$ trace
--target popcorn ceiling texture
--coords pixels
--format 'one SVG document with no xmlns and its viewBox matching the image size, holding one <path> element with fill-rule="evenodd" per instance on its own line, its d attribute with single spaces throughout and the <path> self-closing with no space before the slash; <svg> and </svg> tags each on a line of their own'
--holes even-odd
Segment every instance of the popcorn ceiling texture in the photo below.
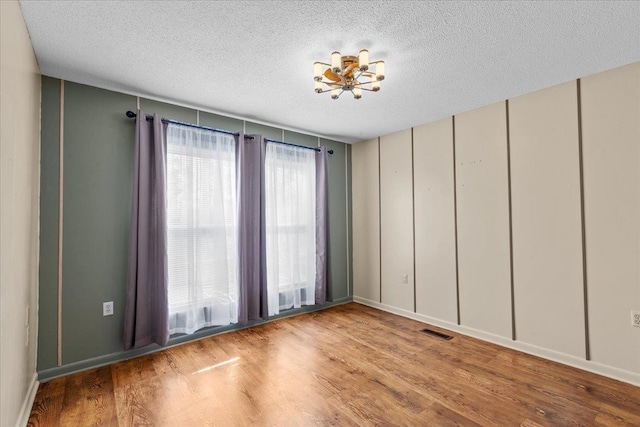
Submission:
<svg viewBox="0 0 640 427">
<path fill-rule="evenodd" d="M 640 2 L 568 2 L 456 2 L 322 1 L 304 2 L 272 1 L 194 2 L 172 1 L 75 1 L 57 2 L 21 0 L 21 6 L 42 74 L 100 87 L 164 100 L 348 142 L 355 142 L 415 126 L 529 92 L 640 60 Z M 387 77 L 378 93 L 364 92 L 361 101 L 346 93 L 338 100 L 313 92 L 312 65 L 317 59 L 328 63 L 333 50 L 355 55 L 362 47 L 370 50 L 370 60 L 385 60 Z"/>
</svg>

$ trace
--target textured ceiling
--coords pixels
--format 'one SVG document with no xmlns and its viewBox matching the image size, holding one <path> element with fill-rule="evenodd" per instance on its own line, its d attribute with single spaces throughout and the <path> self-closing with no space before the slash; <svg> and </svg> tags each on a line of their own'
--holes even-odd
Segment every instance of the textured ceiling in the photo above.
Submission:
<svg viewBox="0 0 640 427">
<path fill-rule="evenodd" d="M 311 1 L 307 2 L 270 1 L 196 2 L 172 1 L 20 1 L 42 74 L 109 89 L 146 96 L 353 143 L 414 126 L 556 84 L 640 60 L 640 2 L 470 2 Z M 365 92 L 359 101 L 345 93 L 338 101 L 313 92 L 312 65 L 317 59 L 328 63 L 333 50 L 355 55 L 362 48 L 369 48 L 371 60 L 385 59 L 387 77 L 378 93 Z"/>
</svg>

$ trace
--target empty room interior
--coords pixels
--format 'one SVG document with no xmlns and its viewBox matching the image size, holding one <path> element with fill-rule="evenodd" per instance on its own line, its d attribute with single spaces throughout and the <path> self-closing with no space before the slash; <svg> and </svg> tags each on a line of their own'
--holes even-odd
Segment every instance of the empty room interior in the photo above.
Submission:
<svg viewBox="0 0 640 427">
<path fill-rule="evenodd" d="M 313 1 L 68 1 L 1 0 L 1 139 L 0 426 L 308 426 L 312 425 L 509 426 L 640 426 L 640 1 Z"/>
</svg>

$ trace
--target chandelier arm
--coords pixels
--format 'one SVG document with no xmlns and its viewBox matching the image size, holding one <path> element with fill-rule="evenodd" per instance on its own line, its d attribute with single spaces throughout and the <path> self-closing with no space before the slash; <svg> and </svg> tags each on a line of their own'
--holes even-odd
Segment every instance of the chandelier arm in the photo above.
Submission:
<svg viewBox="0 0 640 427">
<path fill-rule="evenodd" d="M 335 89 L 331 88 L 328 88 L 330 89 L 326 89 L 319 92 L 316 91 L 316 93 L 324 93 L 329 92 Z"/>
<path fill-rule="evenodd" d="M 354 86 L 360 86 L 368 84 L 371 84 L 375 82 L 376 81 L 371 80 L 369 81 L 365 81 L 361 82 L 359 81 L 356 83 L 354 83 Z"/>
<path fill-rule="evenodd" d="M 333 94 L 332 97 L 332 99 L 337 99 L 341 96 L 344 91 L 345 90 L 341 90 L 335 98 L 333 98 Z M 323 93 L 328 91 L 324 91 L 323 92 L 319 92 L 319 93 Z"/>
<path fill-rule="evenodd" d="M 344 85 L 341 83 L 330 81 L 322 81 L 320 82 L 326 85 L 332 87 L 330 86 L 334 86 L 337 88 L 341 87 Z"/>
<path fill-rule="evenodd" d="M 354 77 L 354 80 L 357 81 L 357 79 L 361 77 L 363 73 L 363 71 L 361 70 L 359 70 L 360 72 L 358 75 Z"/>
</svg>

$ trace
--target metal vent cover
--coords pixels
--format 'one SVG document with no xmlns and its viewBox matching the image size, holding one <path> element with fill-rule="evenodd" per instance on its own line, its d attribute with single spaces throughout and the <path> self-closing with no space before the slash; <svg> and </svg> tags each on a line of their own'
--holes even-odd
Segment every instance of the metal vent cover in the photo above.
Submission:
<svg viewBox="0 0 640 427">
<path fill-rule="evenodd" d="M 453 339 L 453 336 L 448 335 L 444 333 L 436 331 L 431 329 L 426 328 L 421 330 L 421 332 L 440 338 L 445 340 L 449 340 Z"/>
</svg>

